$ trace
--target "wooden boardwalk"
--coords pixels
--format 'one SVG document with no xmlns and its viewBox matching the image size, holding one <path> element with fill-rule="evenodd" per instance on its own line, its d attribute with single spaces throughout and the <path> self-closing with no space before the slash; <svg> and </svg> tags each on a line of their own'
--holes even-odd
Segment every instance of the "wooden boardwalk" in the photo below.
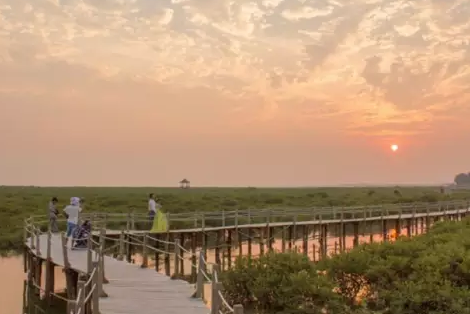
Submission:
<svg viewBox="0 0 470 314">
<path fill-rule="evenodd" d="M 93 298 L 92 314 L 130 314 L 134 312 L 141 314 L 159 313 L 168 314 L 218 314 L 224 308 L 235 314 L 244 314 L 242 305 L 229 305 L 224 298 L 217 273 L 232 264 L 232 249 L 236 248 L 232 235 L 236 238 L 239 254 L 243 256 L 241 243 L 247 240 L 250 255 L 252 242 L 257 233 L 260 255 L 266 250 L 272 250 L 272 242 L 276 239 L 275 227 L 282 230 L 282 252 L 299 238 L 299 228 L 302 233 L 302 251 L 308 255 L 311 239 L 318 244 L 318 256 L 328 257 L 328 226 L 331 226 L 332 236 L 337 238 L 338 252 L 347 252 L 346 238 L 347 234 L 346 224 L 353 227 L 353 247 L 359 244 L 360 226 L 363 235 L 367 232 L 373 242 L 372 226 L 378 221 L 383 242 L 388 240 L 389 221 L 399 234 L 406 224 L 406 236 L 419 235 L 417 222 L 421 222 L 421 232 L 427 232 L 434 222 L 446 218 L 459 221 L 470 212 L 469 202 L 455 202 L 418 205 L 396 205 L 391 209 L 383 208 L 373 211 L 370 207 L 313 211 L 312 209 L 285 211 L 263 211 L 259 213 L 238 211 L 221 213 L 220 217 L 212 213 L 194 213 L 188 216 L 175 214 L 170 222 L 188 222 L 194 228 L 176 228 L 150 236 L 150 230 L 133 230 L 134 221 L 121 214 L 90 213 L 101 226 L 99 232 L 93 232 L 101 240 L 85 250 L 63 250 L 62 234 L 41 233 L 41 223 L 36 220 L 25 221 L 25 244 L 28 252 L 36 261 L 45 260 L 50 256 L 49 263 L 80 273 L 88 274 L 87 286 L 82 282 L 75 283 L 77 290 L 86 293 L 87 289 L 92 289 L 90 294 Z M 177 279 L 185 276 L 183 265 L 189 258 L 192 279 L 197 276 L 196 287 L 183 280 L 170 278 L 170 254 L 173 258 L 173 274 Z M 165 275 L 147 267 L 149 253 L 155 253 L 155 260 L 158 269 L 158 255 L 164 256 Z M 105 255 L 107 241 L 117 243 L 120 257 L 126 256 L 127 263 Z M 87 302 L 80 298 L 79 292 L 71 302 L 82 306 L 77 306 L 67 314 L 88 314 L 83 305 Z M 212 284 L 211 309 L 202 301 L 204 281 Z M 207 274 L 207 263 L 205 255 L 209 249 L 214 249 L 215 264 L 211 265 L 211 279 Z M 143 259 L 142 267 L 129 263 L 133 253 L 140 253 Z M 92 249 L 99 249 L 99 260 L 91 269 Z M 103 285 L 92 270 L 104 275 L 109 282 Z M 209 247 L 208 231 L 214 236 L 215 247 Z M 121 230 L 110 230 L 113 223 L 125 228 Z M 64 259 L 64 251 L 68 254 L 68 268 Z M 246 229 L 247 237 L 243 238 L 241 229 Z M 131 246 L 140 248 L 142 252 L 136 252 Z M 100 297 L 103 290 L 109 297 Z M 101 222 L 95 217 L 103 217 Z M 190 249 L 184 243 L 190 243 Z M 106 223 L 111 223 L 108 229 Z M 204 249 L 197 249 L 198 245 Z M 315 261 L 315 247 L 313 251 Z"/>
<path fill-rule="evenodd" d="M 143 268 L 123 261 L 119 261 L 111 257 L 105 256 L 104 258 L 106 279 L 110 282 L 104 285 L 104 290 L 108 294 L 108 298 L 100 298 L 100 314 L 129 314 L 133 313 L 146 314 L 162 313 L 167 314 L 184 314 L 188 313 L 201 314 L 208 314 L 209 310 L 202 300 L 191 298 L 194 291 L 194 286 L 182 280 L 174 280 L 149 268 Z M 79 272 L 87 273 L 87 250 L 68 250 L 68 257 L 71 268 Z M 53 234 L 51 245 L 51 258 L 53 263 L 60 266 L 64 266 L 63 254 L 60 235 Z M 47 234 L 42 234 L 39 239 L 41 256 L 46 256 L 47 240 Z M 30 240 L 25 243 L 30 248 Z M 31 252 L 37 252 L 34 248 Z"/>
</svg>

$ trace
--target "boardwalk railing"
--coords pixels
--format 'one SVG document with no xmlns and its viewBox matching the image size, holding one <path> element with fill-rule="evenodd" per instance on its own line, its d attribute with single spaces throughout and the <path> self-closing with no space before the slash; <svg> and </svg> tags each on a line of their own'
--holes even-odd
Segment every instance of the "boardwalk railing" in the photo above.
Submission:
<svg viewBox="0 0 470 314">
<path fill-rule="evenodd" d="M 107 296 L 103 289 L 104 277 L 104 238 L 99 242 L 94 241 L 92 236 L 77 240 L 87 240 L 87 246 L 86 250 L 87 256 L 87 274 L 80 274 L 76 289 L 76 297 L 73 298 L 67 297 L 53 291 L 53 278 L 51 283 L 50 276 L 54 269 L 48 266 L 54 262 L 51 257 L 51 251 L 53 243 L 53 234 L 49 231 L 43 232 L 33 224 L 27 220 L 25 223 L 25 234 L 29 239 L 32 253 L 38 257 L 43 258 L 46 262 L 46 284 L 44 290 L 36 280 L 35 276 L 32 272 L 33 267 L 29 267 L 28 280 L 34 287 L 43 293 L 45 298 L 49 300 L 53 297 L 57 298 L 67 303 L 67 314 L 85 314 L 86 306 L 91 309 L 86 313 L 99 314 L 99 298 Z M 64 266 L 66 273 L 70 268 L 70 263 L 68 259 L 68 254 L 67 241 L 65 234 L 61 234 L 60 241 L 60 246 L 62 250 Z M 47 241 L 46 256 L 42 256 L 41 243 L 40 239 L 43 234 L 47 235 Z M 68 285 L 67 292 L 69 297 L 73 288 Z M 28 263 L 34 263 L 31 259 Z"/>
<path fill-rule="evenodd" d="M 124 246 L 127 244 L 135 246 L 142 246 L 143 258 L 142 267 L 148 267 L 148 252 L 152 250 L 167 255 L 174 254 L 174 266 L 172 279 L 179 279 L 180 267 L 180 262 L 185 260 L 181 252 L 191 253 L 180 244 L 178 239 L 173 242 L 165 241 L 154 238 L 146 234 L 141 235 L 127 234 L 127 241 L 124 231 L 118 239 L 105 236 L 105 229 L 100 229 L 98 241 L 94 241 L 93 234 L 83 239 L 74 240 L 87 240 L 87 274 L 80 274 L 76 289 L 75 298 L 69 298 L 53 292 L 49 283 L 44 290 L 39 283 L 37 283 L 32 273 L 28 273 L 28 277 L 36 289 L 42 292 L 47 299 L 54 297 L 67 302 L 67 314 L 83 314 L 88 313 L 99 314 L 99 299 L 108 296 L 102 286 L 108 282 L 105 277 L 105 270 L 104 255 L 114 249 L 119 248 L 118 260 L 124 260 Z M 222 292 L 223 286 L 219 280 L 220 266 L 216 264 L 207 263 L 204 257 L 205 250 L 197 251 L 198 264 L 191 265 L 197 269 L 197 281 L 194 294 L 190 297 L 204 299 L 204 284 L 207 282 L 211 284 L 211 301 L 210 314 L 228 313 L 243 314 L 243 305 L 229 305 Z M 31 221 L 25 220 L 25 235 L 30 241 L 29 246 L 33 254 L 49 263 L 53 262 L 51 258 L 51 251 L 53 235 L 50 231 L 42 232 Z M 68 256 L 67 240 L 63 232 L 60 237 L 62 250 L 64 267 L 66 271 L 72 268 Z M 47 255 L 42 257 L 41 235 L 47 235 Z M 167 246 L 167 251 L 159 249 L 147 243 L 152 240 Z M 106 241 L 117 241 L 118 243 L 105 249 Z M 207 271 L 208 267 L 213 270 L 210 276 Z M 191 259 L 196 260 L 196 254 L 192 254 Z M 66 290 L 74 290 L 69 285 Z M 173 252 L 168 251 L 173 247 Z M 46 266 L 46 271 L 51 268 Z M 72 291 L 67 291 L 68 295 Z"/>
<path fill-rule="evenodd" d="M 370 220 L 384 218 L 395 215 L 415 215 L 429 213 L 445 213 L 446 211 L 470 208 L 470 203 L 467 199 L 457 201 L 445 201 L 430 203 L 421 202 L 394 204 L 371 205 L 367 206 L 331 207 L 289 208 L 284 207 L 279 208 L 232 210 L 223 210 L 215 212 L 208 212 L 198 211 L 186 213 L 165 213 L 167 223 L 169 231 L 173 233 L 191 229 L 234 228 L 256 224 L 269 224 L 286 222 L 299 223 L 303 221 L 323 221 L 340 220 L 344 221 L 359 220 Z M 89 220 L 96 229 L 146 231 L 152 229 L 146 213 L 138 213 L 131 210 L 126 213 L 82 213 L 82 220 Z M 43 230 L 47 230 L 49 218 L 43 215 L 32 216 L 28 219 L 30 223 L 34 221 L 35 225 Z M 59 220 L 59 223 L 65 224 L 65 220 Z"/>
</svg>

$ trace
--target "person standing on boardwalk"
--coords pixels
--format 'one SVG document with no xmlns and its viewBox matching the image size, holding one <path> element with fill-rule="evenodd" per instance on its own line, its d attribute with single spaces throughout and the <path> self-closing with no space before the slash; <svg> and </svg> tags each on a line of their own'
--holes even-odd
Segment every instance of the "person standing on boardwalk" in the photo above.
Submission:
<svg viewBox="0 0 470 314">
<path fill-rule="evenodd" d="M 78 225 L 79 215 L 82 210 L 80 206 L 80 199 L 77 197 L 72 197 L 70 201 L 70 205 L 67 205 L 63 210 L 67 218 L 67 227 L 66 236 L 68 242 L 68 238 L 73 236 L 75 229 Z M 73 237 L 71 245 L 73 248 L 74 242 Z"/>
<path fill-rule="evenodd" d="M 162 207 L 161 206 L 158 201 L 160 200 L 156 199 L 155 200 L 155 196 L 152 192 L 149 196 L 148 206 L 148 210 L 149 220 L 152 224 L 153 222 L 158 210 Z"/>
<path fill-rule="evenodd" d="M 58 201 L 57 197 L 53 197 L 49 203 L 49 212 L 50 226 L 50 230 L 52 233 L 56 233 L 59 231 L 58 228 L 57 220 L 59 212 L 57 208 L 57 205 Z"/>
</svg>

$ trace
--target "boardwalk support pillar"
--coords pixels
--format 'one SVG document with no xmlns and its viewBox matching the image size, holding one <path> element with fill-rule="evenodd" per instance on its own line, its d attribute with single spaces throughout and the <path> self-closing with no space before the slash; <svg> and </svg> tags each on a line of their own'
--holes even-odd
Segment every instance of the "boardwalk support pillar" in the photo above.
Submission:
<svg viewBox="0 0 470 314">
<path fill-rule="evenodd" d="M 307 225 L 306 224 L 303 228 L 303 243 L 302 250 L 304 255 L 307 256 L 308 256 L 308 249 L 309 231 L 309 226 Z"/>
<path fill-rule="evenodd" d="M 320 227 L 320 247 L 321 253 L 320 251 L 321 257 L 322 259 L 326 258 L 328 254 L 327 242 L 328 232 L 328 228 L 326 224 L 321 224 Z"/>
<path fill-rule="evenodd" d="M 353 240 L 353 247 L 357 247 L 359 244 L 359 222 L 354 222 L 353 225 L 353 231 L 354 235 Z"/>
<path fill-rule="evenodd" d="M 142 263 L 141 268 L 147 268 L 148 266 L 148 235 L 146 234 L 143 235 L 142 253 Z"/>
<path fill-rule="evenodd" d="M 40 295 L 41 291 L 40 286 L 41 288 L 42 282 L 42 269 L 43 261 L 40 257 L 36 257 L 36 261 L 35 270 L 36 271 L 35 276 L 35 280 L 38 287 L 35 294 Z"/>
<path fill-rule="evenodd" d="M 51 305 L 52 300 L 51 293 L 53 293 L 54 289 L 54 265 L 51 260 L 51 243 L 52 235 L 50 231 L 47 234 L 47 251 L 46 264 L 45 293 L 45 297 L 49 306 Z"/>
</svg>

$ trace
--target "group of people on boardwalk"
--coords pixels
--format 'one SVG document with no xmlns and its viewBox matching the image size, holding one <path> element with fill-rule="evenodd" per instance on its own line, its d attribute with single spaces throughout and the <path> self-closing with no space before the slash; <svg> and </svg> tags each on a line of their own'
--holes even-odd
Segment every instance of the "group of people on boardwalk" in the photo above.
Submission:
<svg viewBox="0 0 470 314">
<path fill-rule="evenodd" d="M 72 238 L 72 247 L 74 247 L 74 239 L 82 239 L 84 233 L 91 231 L 91 226 L 88 220 L 84 221 L 80 227 L 79 224 L 79 216 L 82 211 L 84 203 L 83 198 L 77 197 L 71 197 L 70 204 L 63 208 L 63 213 L 67 220 L 66 235 L 67 239 Z M 151 229 L 155 229 L 154 222 L 156 216 L 158 220 L 163 220 L 159 214 L 162 207 L 160 199 L 155 197 L 154 193 L 149 194 L 148 207 L 148 215 L 151 226 Z M 51 232 L 55 233 L 59 232 L 58 221 L 59 216 L 58 203 L 58 198 L 53 196 L 49 203 L 49 220 Z M 82 245 L 84 243 L 79 241 L 78 245 Z"/>
<path fill-rule="evenodd" d="M 63 212 L 67 220 L 66 234 L 67 240 L 72 237 L 72 248 L 74 245 L 73 239 L 74 234 L 77 230 L 79 222 L 79 217 L 84 201 L 78 197 L 72 197 L 70 200 L 70 204 L 64 207 Z M 49 216 L 50 228 L 51 232 L 55 233 L 59 231 L 58 225 L 57 221 L 59 216 L 59 211 L 57 207 L 58 201 L 58 197 L 53 197 L 49 203 Z M 88 224 L 89 222 L 85 220 L 84 224 Z"/>
</svg>

